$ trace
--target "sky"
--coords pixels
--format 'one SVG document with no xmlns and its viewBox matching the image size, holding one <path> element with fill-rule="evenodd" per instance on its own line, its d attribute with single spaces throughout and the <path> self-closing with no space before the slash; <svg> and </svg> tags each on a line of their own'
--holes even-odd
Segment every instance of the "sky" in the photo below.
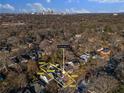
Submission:
<svg viewBox="0 0 124 93">
<path fill-rule="evenodd" d="M 0 0 L 0 13 L 23 13 L 40 12 L 45 11 L 52 10 L 56 12 L 60 12 L 77 13 L 107 13 L 112 12 L 110 13 L 117 12 L 124 12 L 124 0 Z"/>
</svg>

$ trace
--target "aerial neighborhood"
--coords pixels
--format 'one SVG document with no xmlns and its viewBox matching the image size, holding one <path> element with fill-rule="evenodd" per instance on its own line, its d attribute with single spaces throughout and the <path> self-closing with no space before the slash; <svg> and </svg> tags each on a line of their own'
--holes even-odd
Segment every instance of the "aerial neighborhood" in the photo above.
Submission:
<svg viewBox="0 0 124 93">
<path fill-rule="evenodd" d="M 72 15 L 60 15 L 56 14 L 52 15 L 46 14 L 47 15 L 35 14 L 0 14 L 0 75 L 0 89 L 1 93 L 124 93 L 124 32 L 124 21 L 123 14 L 118 15 L 116 14 L 91 14 L 93 15 L 88 14 L 80 15 L 82 14 Z"/>
</svg>

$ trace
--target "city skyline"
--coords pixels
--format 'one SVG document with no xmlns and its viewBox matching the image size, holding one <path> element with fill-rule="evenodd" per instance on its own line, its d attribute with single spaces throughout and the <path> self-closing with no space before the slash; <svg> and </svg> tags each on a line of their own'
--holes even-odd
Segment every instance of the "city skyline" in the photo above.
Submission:
<svg viewBox="0 0 124 93">
<path fill-rule="evenodd" d="M 36 12 L 41 13 L 43 11 L 51 11 L 51 10 L 56 12 L 60 12 L 77 13 L 107 13 L 120 12 L 124 12 L 124 0 L 1 0 L 0 3 L 0 13 L 27 13 Z"/>
</svg>

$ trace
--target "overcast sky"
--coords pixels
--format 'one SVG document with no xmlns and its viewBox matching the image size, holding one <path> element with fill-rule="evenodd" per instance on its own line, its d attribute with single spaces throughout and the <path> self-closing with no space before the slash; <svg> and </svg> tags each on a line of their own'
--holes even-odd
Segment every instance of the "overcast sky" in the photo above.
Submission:
<svg viewBox="0 0 124 93">
<path fill-rule="evenodd" d="M 124 12 L 124 0 L 0 0 L 0 13 L 6 13 L 4 12 L 10 13 L 27 12 L 42 12 L 43 10 L 47 11 L 48 10 L 52 10 L 60 12 L 66 12 L 83 13 L 99 13 L 103 12 L 101 13 L 108 12 L 106 13 L 111 12 Z"/>
</svg>

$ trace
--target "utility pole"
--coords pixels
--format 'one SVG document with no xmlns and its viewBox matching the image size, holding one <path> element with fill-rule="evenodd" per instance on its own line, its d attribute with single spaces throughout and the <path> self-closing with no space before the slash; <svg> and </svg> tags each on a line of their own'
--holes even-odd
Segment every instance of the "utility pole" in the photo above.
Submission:
<svg viewBox="0 0 124 93">
<path fill-rule="evenodd" d="M 67 45 L 62 44 L 64 45 L 57 45 L 57 48 L 61 48 L 63 53 L 63 57 L 62 68 L 62 73 L 65 74 L 65 69 L 64 71 L 65 66 L 64 68 L 65 62 L 65 50 L 66 48 L 70 48 L 70 45 L 65 44 Z"/>
<path fill-rule="evenodd" d="M 65 49 L 63 47 L 62 51 L 63 49 L 63 73 L 62 71 L 63 75 L 65 73 L 64 69 L 65 57 L 65 53 L 64 55 Z"/>
</svg>

